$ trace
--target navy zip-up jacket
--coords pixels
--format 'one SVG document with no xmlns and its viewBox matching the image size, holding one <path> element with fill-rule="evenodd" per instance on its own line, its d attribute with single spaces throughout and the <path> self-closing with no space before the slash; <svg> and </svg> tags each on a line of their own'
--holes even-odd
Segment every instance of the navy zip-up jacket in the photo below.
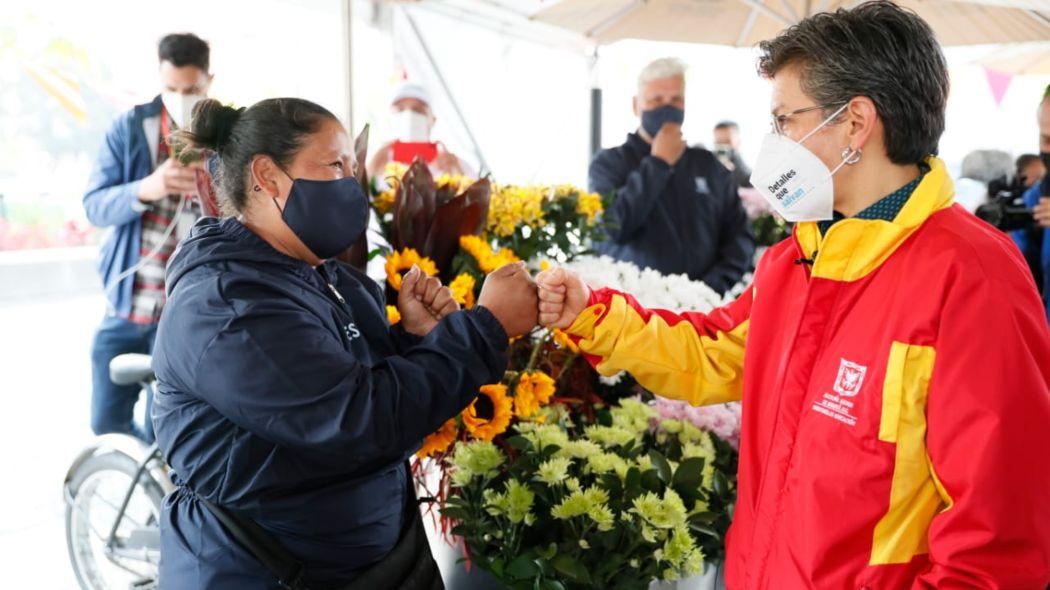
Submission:
<svg viewBox="0 0 1050 590">
<path fill-rule="evenodd" d="M 701 148 L 688 147 L 673 167 L 651 155 L 651 146 L 636 133 L 630 133 L 622 146 L 603 150 L 593 159 L 589 171 L 590 190 L 603 194 L 615 193 L 615 198 L 606 215 L 610 222 L 609 239 L 595 246 L 598 252 L 667 274 L 686 274 L 693 280 L 700 280 L 721 294 L 738 282 L 751 267 L 755 244 L 749 221 L 738 195 L 732 175 L 711 152 Z"/>
<path fill-rule="evenodd" d="M 422 340 L 388 324 L 380 288 L 369 277 L 331 260 L 318 269 L 281 254 L 235 219 L 205 219 L 200 221 L 172 259 L 166 280 L 170 296 L 159 325 L 154 363 L 158 381 L 153 416 L 158 442 L 180 488 L 164 500 L 160 584 L 163 589 L 277 589 L 277 581 L 228 535 L 197 498 L 202 497 L 255 520 L 306 565 L 306 583 L 314 589 L 343 585 L 392 550 L 403 527 L 409 480 L 405 460 L 420 447 L 423 438 L 471 403 L 481 385 L 500 381 L 506 366 L 507 335 L 493 315 L 482 308 L 450 314 Z"/>
</svg>

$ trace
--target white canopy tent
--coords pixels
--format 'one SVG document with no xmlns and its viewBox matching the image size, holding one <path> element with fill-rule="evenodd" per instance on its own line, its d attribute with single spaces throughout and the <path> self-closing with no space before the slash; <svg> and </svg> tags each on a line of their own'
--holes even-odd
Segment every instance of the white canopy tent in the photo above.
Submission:
<svg viewBox="0 0 1050 590">
<path fill-rule="evenodd" d="M 463 111 L 474 112 L 476 107 L 461 108 L 464 99 L 480 93 L 470 82 L 465 84 L 458 71 L 472 64 L 463 62 L 463 52 L 454 60 L 440 46 L 442 32 L 427 28 L 426 23 L 438 17 L 474 27 L 506 41 L 562 50 L 589 65 L 590 89 L 590 144 L 592 152 L 601 146 L 601 90 L 598 81 L 600 47 L 624 39 L 636 39 L 714 44 L 745 48 L 772 36 L 810 13 L 858 4 L 857 0 L 559 0 L 375 0 L 370 4 L 374 13 L 386 13 L 385 20 L 396 28 L 395 51 L 406 52 L 410 67 L 427 70 L 422 74 L 446 123 L 454 122 L 454 132 L 486 169 L 482 144 L 493 150 L 491 137 L 478 141 L 477 121 L 469 121 Z M 912 8 L 929 22 L 945 46 L 999 43 L 1036 48 L 1050 40 L 1050 0 L 900 0 L 901 4 Z M 577 104 L 584 109 L 583 88 L 577 86 Z M 580 138 L 587 130 L 579 129 L 575 137 Z M 582 80 L 589 75 L 584 71 L 578 79 Z"/>
<path fill-rule="evenodd" d="M 640 39 L 749 46 L 773 37 L 785 28 L 812 14 L 860 4 L 854 0 L 563 0 L 533 14 L 532 19 L 575 31 L 598 44 L 605 44 L 628 38 Z M 897 0 L 898 4 L 913 10 L 931 25 L 943 46 L 1041 41 L 1050 40 L 1050 0 Z"/>
</svg>

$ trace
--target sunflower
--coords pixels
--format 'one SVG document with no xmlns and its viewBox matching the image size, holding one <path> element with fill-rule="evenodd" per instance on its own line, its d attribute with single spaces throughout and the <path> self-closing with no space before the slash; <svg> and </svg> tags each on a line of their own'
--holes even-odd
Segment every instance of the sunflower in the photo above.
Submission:
<svg viewBox="0 0 1050 590">
<path fill-rule="evenodd" d="M 422 458 L 433 456 L 442 453 L 448 449 L 456 439 L 459 433 L 459 429 L 456 418 L 454 417 L 444 423 L 438 430 L 431 434 L 424 440 L 422 448 L 417 453 L 417 457 Z"/>
<path fill-rule="evenodd" d="M 512 400 L 507 395 L 507 386 L 502 384 L 493 384 L 480 387 L 480 394 L 475 400 L 461 415 L 466 428 L 473 438 L 485 441 L 490 441 L 496 436 L 504 432 L 509 426 L 512 415 Z"/>
<path fill-rule="evenodd" d="M 520 418 L 529 418 L 543 406 L 547 405 L 555 391 L 555 382 L 551 377 L 542 372 L 530 372 L 522 375 L 515 389 L 514 402 L 514 414 Z"/>
<path fill-rule="evenodd" d="M 452 291 L 453 297 L 464 309 L 469 309 L 473 307 L 475 303 L 475 297 L 474 292 L 476 281 L 472 275 L 466 273 L 462 273 L 455 278 L 449 285 L 449 289 Z"/>
<path fill-rule="evenodd" d="M 487 274 L 507 264 L 520 261 L 511 249 L 505 248 L 494 251 L 488 243 L 479 236 L 469 235 L 460 236 L 460 247 L 476 260 L 481 271 Z"/>
<path fill-rule="evenodd" d="M 388 321 L 391 326 L 395 325 L 400 322 L 401 316 L 399 311 L 397 307 L 392 305 L 386 305 L 386 312 Z"/>
<path fill-rule="evenodd" d="M 395 251 L 388 257 L 385 266 L 388 281 L 395 291 L 399 291 L 402 283 L 403 271 L 407 271 L 416 263 L 427 276 L 433 276 L 437 275 L 437 268 L 434 262 L 430 259 L 425 257 L 421 257 L 415 249 L 410 248 L 406 248 L 399 252 Z"/>
</svg>

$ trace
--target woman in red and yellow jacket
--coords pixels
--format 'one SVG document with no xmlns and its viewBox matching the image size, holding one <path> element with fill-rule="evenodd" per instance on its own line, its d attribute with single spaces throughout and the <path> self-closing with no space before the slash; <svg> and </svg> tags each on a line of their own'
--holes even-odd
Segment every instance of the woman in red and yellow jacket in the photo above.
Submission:
<svg viewBox="0 0 1050 590">
<path fill-rule="evenodd" d="M 567 329 L 602 375 L 626 370 L 653 393 L 698 404 L 744 400 L 737 504 L 727 543 L 726 580 L 730 589 L 858 589 L 979 588 L 1044 590 L 1050 580 L 1050 335 L 1035 285 L 1011 240 L 952 203 L 954 188 L 942 162 L 934 156 L 943 125 L 948 84 L 944 58 L 927 24 L 889 2 L 875 2 L 809 18 L 761 46 L 760 70 L 772 81 L 774 130 L 762 148 L 752 179 L 780 213 L 797 223 L 793 236 L 765 253 L 751 287 L 736 301 L 709 314 L 646 310 L 629 295 L 609 290 L 590 292 L 576 276 L 562 268 L 541 273 L 541 322 Z"/>
</svg>

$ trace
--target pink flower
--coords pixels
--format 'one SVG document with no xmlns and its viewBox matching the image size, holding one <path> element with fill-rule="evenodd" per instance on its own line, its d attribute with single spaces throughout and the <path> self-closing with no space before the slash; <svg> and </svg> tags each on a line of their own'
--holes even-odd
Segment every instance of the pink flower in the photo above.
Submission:
<svg viewBox="0 0 1050 590">
<path fill-rule="evenodd" d="M 704 431 L 710 432 L 728 443 L 735 449 L 739 447 L 739 442 L 741 418 L 741 405 L 737 402 L 697 407 L 692 406 L 686 402 L 656 397 L 653 407 L 657 412 L 660 419 L 675 419 L 687 421 Z"/>
</svg>

